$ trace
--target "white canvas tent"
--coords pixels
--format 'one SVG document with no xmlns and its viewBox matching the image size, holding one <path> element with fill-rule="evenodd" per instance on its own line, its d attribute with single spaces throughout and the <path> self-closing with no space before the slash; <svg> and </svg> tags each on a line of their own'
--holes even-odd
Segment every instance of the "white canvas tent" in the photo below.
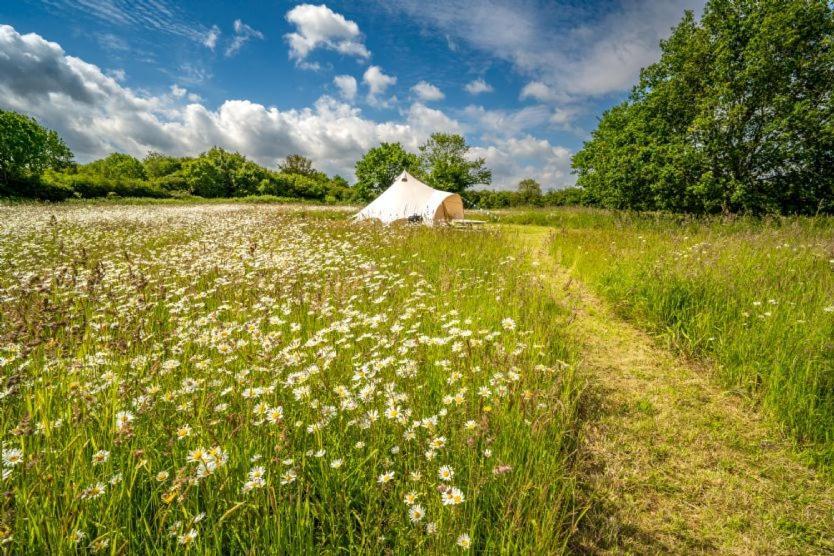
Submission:
<svg viewBox="0 0 834 556">
<path fill-rule="evenodd" d="M 388 189 L 353 217 L 357 220 L 366 220 L 373 219 L 378 220 L 385 224 L 412 219 L 431 225 L 438 222 L 463 219 L 464 215 L 463 203 L 461 197 L 457 194 L 433 189 L 404 170 L 394 181 Z"/>
</svg>

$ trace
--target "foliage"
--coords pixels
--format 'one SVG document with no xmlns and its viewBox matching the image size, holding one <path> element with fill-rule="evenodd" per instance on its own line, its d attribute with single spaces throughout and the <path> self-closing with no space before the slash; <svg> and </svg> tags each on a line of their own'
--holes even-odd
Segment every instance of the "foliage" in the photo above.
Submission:
<svg viewBox="0 0 834 556">
<path fill-rule="evenodd" d="M 9 188 L 14 194 L 14 184 L 18 182 L 30 182 L 37 179 L 46 169 L 64 169 L 71 164 L 73 155 L 69 149 L 55 131 L 46 129 L 30 117 L 10 111 L 0 110 L 0 187 Z"/>
<path fill-rule="evenodd" d="M 522 202 L 527 205 L 539 206 L 543 203 L 541 185 L 535 180 L 531 178 L 527 178 L 520 181 L 517 189 L 518 195 Z"/>
<path fill-rule="evenodd" d="M 485 158 L 468 159 L 469 148 L 463 136 L 456 134 L 433 133 L 424 145 L 420 146 L 420 168 L 433 187 L 446 191 L 461 193 L 476 184 L 487 185 L 491 183 L 492 175 L 491 170 L 485 167 Z"/>
<path fill-rule="evenodd" d="M 474 190 L 470 189 L 462 194 L 466 207 L 478 209 L 496 209 L 527 206 L 571 206 L 585 204 L 584 193 L 582 188 L 570 187 L 565 189 L 551 190 L 543 194 L 528 196 L 516 191 Z"/>
<path fill-rule="evenodd" d="M 268 171 L 247 159 L 237 152 L 231 153 L 219 147 L 215 147 L 184 163 L 182 173 L 189 190 L 192 194 L 204 197 L 222 197 L 243 196 L 257 193 L 259 185 L 268 177 Z"/>
<path fill-rule="evenodd" d="M 357 181 L 354 187 L 354 199 L 365 202 L 374 198 L 391 185 L 394 179 L 404 171 L 414 174 L 419 174 L 420 168 L 420 160 L 415 154 L 407 152 L 400 143 L 383 143 L 371 149 L 355 164 L 355 173 Z"/>
<path fill-rule="evenodd" d="M 286 174 L 298 174 L 310 177 L 319 172 L 313 168 L 311 160 L 299 154 L 292 154 L 287 156 L 284 162 L 279 165 L 279 171 Z"/>
<path fill-rule="evenodd" d="M 117 179 L 140 180 L 146 179 L 145 169 L 141 161 L 130 155 L 122 153 L 112 153 L 104 158 L 78 167 L 78 173 L 83 175 L 94 176 L 111 180 Z"/>
<path fill-rule="evenodd" d="M 169 176 L 180 171 L 183 164 L 183 159 L 156 152 L 149 152 L 145 157 L 142 162 L 145 174 L 150 179 L 161 178 Z"/>
<path fill-rule="evenodd" d="M 573 160 L 579 183 L 592 201 L 605 207 L 699 212 L 802 213 L 834 212 L 834 123 L 834 8 L 824 0 L 779 0 L 761 3 L 750 0 L 709 0 L 700 22 L 688 11 L 669 39 L 661 43 L 662 59 L 642 71 L 640 82 L 628 100 L 605 113 L 591 138 Z"/>
<path fill-rule="evenodd" d="M 270 206 L 115 206 L 85 204 L 56 210 L 24 206 L 7 215 L 0 241 L 0 287 L 6 296 L 0 307 L 0 369 L 8 378 L 0 407 L 5 494 L 0 502 L 4 549 L 12 553 L 249 553 L 454 554 L 468 537 L 473 553 L 565 553 L 583 510 L 575 483 L 578 384 L 561 331 L 569 314 L 542 292 L 529 260 L 517 252 L 514 235 L 495 232 L 472 234 L 447 229 L 366 227 L 359 232 L 338 213 L 293 211 Z"/>
</svg>

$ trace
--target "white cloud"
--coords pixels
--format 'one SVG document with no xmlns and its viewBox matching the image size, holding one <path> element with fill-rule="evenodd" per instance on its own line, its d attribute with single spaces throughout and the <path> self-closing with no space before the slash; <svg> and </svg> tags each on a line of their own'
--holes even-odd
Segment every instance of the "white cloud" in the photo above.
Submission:
<svg viewBox="0 0 834 556">
<path fill-rule="evenodd" d="M 395 85 L 397 81 L 396 77 L 385 74 L 379 66 L 371 66 L 363 73 L 363 82 L 368 86 L 368 94 L 367 98 L 370 103 L 375 104 L 380 102 L 378 97 L 386 92 L 389 87 Z"/>
<path fill-rule="evenodd" d="M 547 139 L 538 139 L 529 135 L 519 138 L 511 138 L 496 142 L 490 146 L 473 148 L 470 154 L 474 157 L 485 157 L 487 166 L 493 170 L 492 188 L 497 189 L 514 190 L 521 179 L 530 177 L 537 180 L 544 189 L 561 188 L 575 183 L 575 176 L 571 175 L 571 151 L 563 147 L 552 145 Z"/>
<path fill-rule="evenodd" d="M 170 87 L 172 95 L 176 98 L 181 98 L 185 96 L 187 92 L 187 90 L 175 84 Z"/>
<path fill-rule="evenodd" d="M 412 87 L 412 91 L 420 100 L 428 102 L 431 101 L 438 101 L 446 97 L 441 90 L 436 86 L 426 81 L 421 81 Z"/>
<path fill-rule="evenodd" d="M 107 75 L 113 78 L 117 81 L 122 82 L 126 79 L 126 74 L 125 70 L 120 68 L 112 69 L 106 71 Z"/>
<path fill-rule="evenodd" d="M 221 31 L 217 25 L 213 25 L 212 28 L 207 31 L 202 41 L 203 45 L 212 50 L 214 50 L 218 41 Z"/>
<path fill-rule="evenodd" d="M 286 34 L 284 38 L 288 41 L 290 48 L 290 57 L 300 63 L 316 48 L 323 48 L 363 59 L 370 58 L 370 53 L 364 44 L 360 30 L 356 23 L 333 11 L 325 5 L 300 4 L 296 6 L 286 14 L 286 20 L 296 26 L 296 32 Z"/>
<path fill-rule="evenodd" d="M 482 106 L 469 105 L 464 109 L 463 114 L 468 120 L 474 123 L 473 127 L 485 133 L 489 136 L 500 136 L 504 137 L 513 136 L 535 127 L 546 125 L 551 117 L 551 109 L 543 105 L 528 106 L 517 110 L 486 109 Z"/>
<path fill-rule="evenodd" d="M 340 95 L 346 100 L 351 101 L 355 99 L 357 93 L 358 87 L 356 79 L 352 76 L 348 75 L 339 75 L 334 78 L 334 83 L 340 91 Z"/>
<path fill-rule="evenodd" d="M 495 89 L 483 79 L 480 78 L 469 83 L 465 86 L 465 90 L 469 93 L 474 95 L 491 92 Z"/>
<path fill-rule="evenodd" d="M 232 57 L 249 41 L 254 38 L 263 40 L 264 36 L 261 32 L 244 23 L 239 19 L 234 21 L 233 27 L 235 35 L 232 41 L 227 48 L 225 52 L 225 57 Z"/>
<path fill-rule="evenodd" d="M 416 102 L 412 104 L 407 113 L 407 122 L 413 131 L 422 136 L 427 137 L 435 132 L 454 133 L 462 133 L 463 129 L 460 123 L 446 115 L 442 110 L 430 108 L 419 102 Z"/>
<path fill-rule="evenodd" d="M 524 86 L 519 97 L 521 100 L 532 99 L 544 102 L 552 102 L 558 100 L 560 97 L 546 84 L 540 81 L 533 81 Z"/>
</svg>

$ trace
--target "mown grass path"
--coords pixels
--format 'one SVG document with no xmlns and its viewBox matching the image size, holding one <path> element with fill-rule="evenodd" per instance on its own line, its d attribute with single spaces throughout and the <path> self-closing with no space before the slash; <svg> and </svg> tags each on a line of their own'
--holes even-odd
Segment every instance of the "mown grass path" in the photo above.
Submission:
<svg viewBox="0 0 834 556">
<path fill-rule="evenodd" d="M 635 326 L 619 318 L 608 303 L 596 297 L 550 255 L 548 247 L 549 228 L 522 226 L 511 228 L 539 264 L 543 288 L 570 309 L 572 315 L 566 331 L 581 355 L 582 370 L 588 381 L 579 466 L 591 505 L 575 548 L 592 553 L 677 553 L 798 554 L 834 553 L 834 489 L 829 481 L 800 462 L 790 444 L 741 397 L 722 390 L 710 382 L 710 369 L 678 357 Z"/>
</svg>

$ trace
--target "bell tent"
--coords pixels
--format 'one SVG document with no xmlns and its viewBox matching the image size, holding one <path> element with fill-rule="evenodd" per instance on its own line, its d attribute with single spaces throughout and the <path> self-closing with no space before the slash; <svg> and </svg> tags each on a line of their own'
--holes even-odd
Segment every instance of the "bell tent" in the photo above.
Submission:
<svg viewBox="0 0 834 556">
<path fill-rule="evenodd" d="M 385 224 L 401 221 L 420 221 L 430 225 L 440 222 L 463 219 L 464 215 L 463 203 L 461 197 L 457 194 L 434 189 L 405 171 L 394 180 L 391 186 L 357 214 L 353 219 L 360 220 L 378 220 Z"/>
</svg>

